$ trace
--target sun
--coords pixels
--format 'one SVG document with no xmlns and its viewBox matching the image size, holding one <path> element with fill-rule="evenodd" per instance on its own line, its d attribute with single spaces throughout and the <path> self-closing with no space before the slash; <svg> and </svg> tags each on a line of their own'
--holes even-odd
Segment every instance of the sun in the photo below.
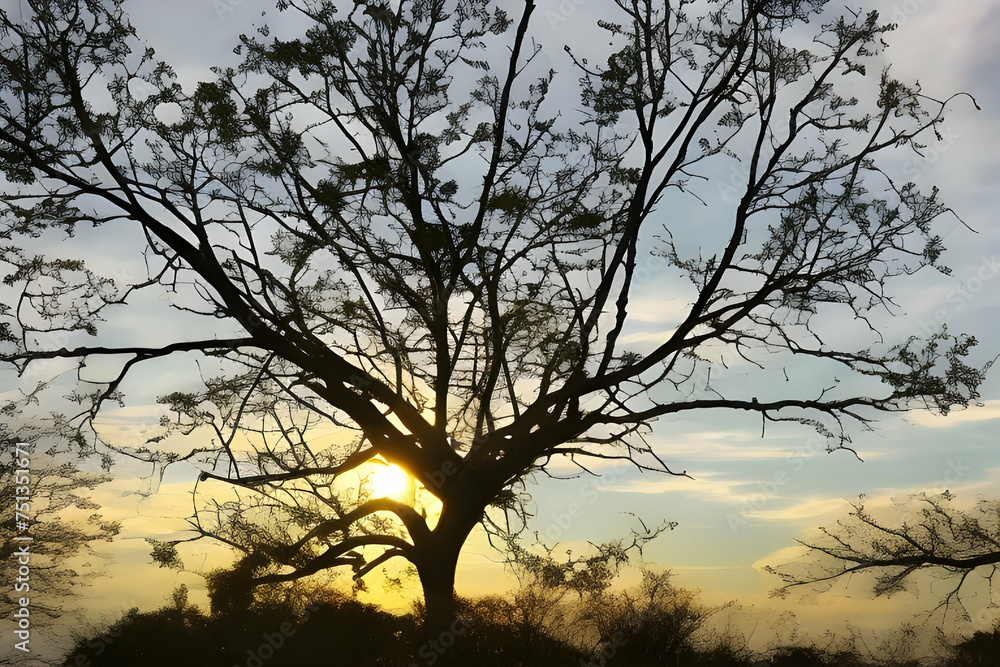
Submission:
<svg viewBox="0 0 1000 667">
<path fill-rule="evenodd" d="M 375 465 L 373 471 L 369 478 L 369 483 L 373 497 L 385 497 L 398 498 L 408 493 L 412 486 L 412 481 L 409 475 L 402 469 L 392 464 Z"/>
</svg>

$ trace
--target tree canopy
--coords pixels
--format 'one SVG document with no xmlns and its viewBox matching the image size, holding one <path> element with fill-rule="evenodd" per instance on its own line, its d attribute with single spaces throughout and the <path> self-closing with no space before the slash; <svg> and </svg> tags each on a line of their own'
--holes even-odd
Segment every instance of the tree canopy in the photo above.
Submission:
<svg viewBox="0 0 1000 667">
<path fill-rule="evenodd" d="M 851 426 L 867 426 L 880 413 L 924 407 L 944 413 L 975 398 L 985 370 L 966 363 L 975 338 L 942 330 L 924 339 L 881 341 L 878 318 L 892 311 L 891 282 L 928 266 L 945 272 L 935 221 L 951 212 L 936 196 L 896 177 L 881 156 L 915 150 L 942 124 L 947 105 L 876 66 L 889 26 L 875 14 L 832 13 L 824 0 L 722 0 L 707 2 L 616 0 L 595 28 L 609 43 L 545 31 L 535 1 L 424 0 L 387 5 L 312 0 L 278 1 L 295 34 L 262 28 L 235 46 L 240 62 L 197 84 L 183 81 L 140 40 L 118 0 L 23 0 L 19 12 L 0 12 L 0 151 L 3 258 L 16 298 L 0 308 L 3 358 L 23 371 L 43 360 L 72 361 L 79 377 L 79 413 L 55 417 L 87 452 L 117 450 L 161 464 L 187 459 L 200 467 L 204 502 L 193 525 L 241 552 L 246 585 L 294 580 L 334 567 L 349 567 L 359 577 L 397 556 L 417 567 L 432 623 L 452 614 L 455 566 L 464 541 L 478 524 L 503 532 L 523 513 L 517 485 L 557 461 L 628 460 L 641 469 L 681 475 L 646 437 L 657 418 L 708 410 L 749 411 L 767 422 L 800 422 L 848 448 Z M 137 446 L 123 447 L 94 424 L 152 361 L 194 353 L 203 365 L 203 389 L 165 389 L 163 431 Z M 62 246 L 34 255 L 32 240 L 86 233 L 138 243 L 149 275 L 133 281 L 116 280 Z M 661 340 L 640 349 L 624 340 L 636 317 L 639 276 L 661 266 L 652 278 L 687 306 Z M 438 507 L 381 496 L 344 482 L 376 461 L 398 465 Z M 140 301 L 147 293 L 167 303 L 148 320 L 165 324 L 178 317 L 200 325 L 112 335 L 100 321 Z M 727 384 L 725 354 L 747 368 L 782 365 L 796 380 L 777 392 Z M 870 347 L 844 350 L 814 321 L 831 313 L 868 324 Z M 50 343 L 57 332 L 86 332 L 95 342 L 59 348 Z M 314 436 L 325 428 L 353 435 L 331 445 Z M 740 175 L 716 188 L 731 167 Z"/>
</svg>

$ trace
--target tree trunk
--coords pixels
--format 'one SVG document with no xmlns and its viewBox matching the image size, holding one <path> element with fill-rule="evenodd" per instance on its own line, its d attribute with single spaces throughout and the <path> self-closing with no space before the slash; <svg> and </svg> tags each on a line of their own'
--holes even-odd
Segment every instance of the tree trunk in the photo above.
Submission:
<svg viewBox="0 0 1000 667">
<path fill-rule="evenodd" d="M 465 625 L 459 622 L 456 616 L 455 579 L 458 559 L 463 546 L 471 531 L 477 524 L 484 509 L 475 510 L 476 502 L 458 503 L 461 509 L 451 509 L 446 505 L 430 539 L 423 544 L 416 565 L 422 587 L 425 606 L 425 617 L 424 634 L 429 644 L 440 647 L 443 652 L 458 641 L 465 632 Z"/>
<path fill-rule="evenodd" d="M 456 617 L 456 606 L 454 586 L 458 554 L 462 545 L 458 545 L 451 554 L 443 550 L 430 554 L 431 561 L 418 569 L 423 592 L 425 607 L 425 636 L 429 639 L 436 639 L 453 631 L 451 627 Z"/>
</svg>

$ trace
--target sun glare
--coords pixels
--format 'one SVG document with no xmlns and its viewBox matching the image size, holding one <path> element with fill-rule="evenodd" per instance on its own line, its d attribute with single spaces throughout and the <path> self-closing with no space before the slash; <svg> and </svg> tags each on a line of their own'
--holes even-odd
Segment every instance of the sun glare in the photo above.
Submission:
<svg viewBox="0 0 1000 667">
<path fill-rule="evenodd" d="M 373 497 L 387 497 L 398 498 L 408 492 L 411 487 L 411 479 L 403 469 L 391 464 L 386 465 L 377 465 L 371 475 L 369 481 Z"/>
</svg>

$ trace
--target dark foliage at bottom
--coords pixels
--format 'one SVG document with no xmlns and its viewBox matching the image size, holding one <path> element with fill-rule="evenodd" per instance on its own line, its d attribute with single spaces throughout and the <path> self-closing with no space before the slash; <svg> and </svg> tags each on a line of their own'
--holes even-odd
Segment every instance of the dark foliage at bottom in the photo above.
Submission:
<svg viewBox="0 0 1000 667">
<path fill-rule="evenodd" d="M 209 616 L 187 602 L 185 589 L 174 593 L 174 603 L 152 613 L 129 612 L 111 626 L 79 633 L 76 645 L 63 663 L 72 667 L 300 667 L 315 665 L 349 665 L 353 667 L 615 667 L 655 667 L 875 667 L 918 667 L 918 661 L 882 661 L 875 663 L 847 651 L 830 652 L 813 646 L 781 646 L 757 657 L 722 643 L 712 646 L 691 644 L 690 637 L 699 620 L 686 608 L 645 610 L 638 617 L 635 608 L 616 609 L 606 604 L 596 624 L 600 637 L 590 653 L 554 636 L 541 624 L 532 621 L 516 603 L 496 595 L 460 602 L 461 613 L 452 630 L 430 639 L 421 633 L 419 615 L 396 616 L 347 596 L 332 595 L 307 607 L 289 602 L 255 603 L 242 611 L 234 610 Z M 1000 630 L 980 633 L 951 646 L 941 646 L 940 667 L 994 667 L 1000 664 Z"/>
</svg>

